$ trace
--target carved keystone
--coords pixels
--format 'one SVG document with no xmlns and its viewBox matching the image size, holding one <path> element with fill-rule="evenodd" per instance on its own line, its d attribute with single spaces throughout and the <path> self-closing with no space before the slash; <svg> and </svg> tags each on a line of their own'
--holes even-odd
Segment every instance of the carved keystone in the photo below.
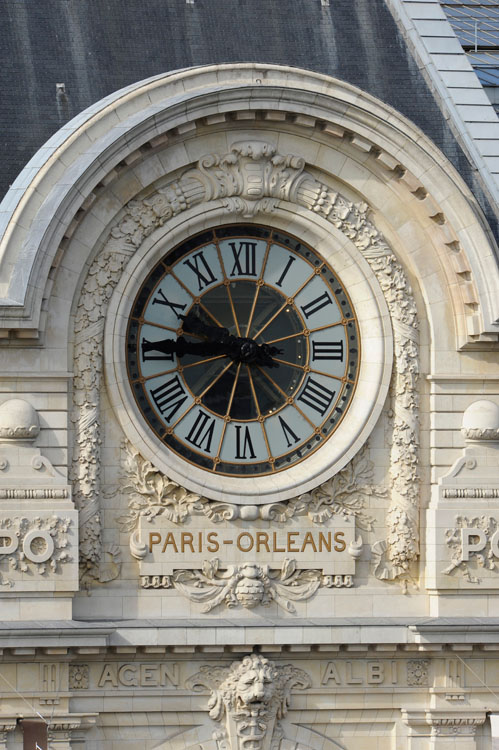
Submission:
<svg viewBox="0 0 499 750">
<path fill-rule="evenodd" d="M 244 750 L 248 745 L 254 750 L 277 750 L 283 735 L 279 720 L 285 716 L 289 708 L 292 688 L 307 689 L 312 684 L 309 676 L 302 670 L 291 665 L 278 665 L 258 654 L 252 654 L 228 667 L 217 667 L 205 666 L 187 681 L 187 687 L 197 692 L 207 688 L 212 692 L 208 704 L 209 716 L 223 726 L 222 730 L 216 730 L 213 735 L 220 750 Z"/>
</svg>

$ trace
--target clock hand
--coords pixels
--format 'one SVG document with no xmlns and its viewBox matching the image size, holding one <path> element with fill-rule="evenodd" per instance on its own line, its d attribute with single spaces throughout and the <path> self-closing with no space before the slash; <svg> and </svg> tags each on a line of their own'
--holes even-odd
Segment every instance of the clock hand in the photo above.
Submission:
<svg viewBox="0 0 499 750">
<path fill-rule="evenodd" d="M 220 326 L 214 326 L 206 324 L 202 319 L 191 312 L 186 316 L 181 315 L 183 329 L 186 333 L 190 333 L 200 335 L 212 341 L 220 341 L 230 336 L 228 329 Z"/>
<path fill-rule="evenodd" d="M 165 339 L 154 342 L 143 339 L 141 344 L 142 356 L 152 351 L 156 351 L 166 354 L 175 354 L 179 359 L 188 354 L 204 357 L 219 356 L 229 356 L 234 360 L 249 364 L 257 364 L 262 366 L 275 367 L 280 366 L 271 358 L 282 351 L 277 348 L 266 344 L 259 345 L 250 339 L 237 338 L 228 334 L 221 340 L 214 340 L 202 342 L 192 342 L 181 336 L 176 339 Z"/>
<path fill-rule="evenodd" d="M 201 356 L 229 356 L 235 361 L 269 367 L 278 367 L 279 365 L 273 361 L 272 357 L 282 352 L 277 347 L 264 344 L 259 345 L 253 339 L 237 337 L 230 334 L 227 328 L 208 325 L 191 311 L 187 316 L 181 316 L 183 329 L 187 333 L 203 336 L 208 341 L 200 342 L 191 342 L 180 336 L 177 340 L 167 339 L 157 342 L 142 341 L 142 355 L 152 350 L 160 351 L 165 354 L 175 354 L 179 359 L 186 354 Z"/>
<path fill-rule="evenodd" d="M 166 339 L 155 342 L 150 342 L 144 339 L 141 344 L 142 356 L 144 359 L 144 354 L 153 351 L 158 351 L 164 354 L 175 354 L 178 358 L 182 358 L 185 354 L 191 354 L 201 356 L 211 356 L 226 355 L 225 347 L 218 342 L 193 342 L 186 340 L 182 335 L 176 339 Z"/>
<path fill-rule="evenodd" d="M 201 335 L 206 337 L 213 342 L 220 342 L 225 348 L 226 355 L 231 357 L 236 360 L 249 364 L 251 363 L 273 367 L 280 366 L 272 360 L 272 357 L 278 354 L 282 354 L 282 350 L 276 347 L 265 344 L 258 345 L 253 339 L 233 336 L 229 333 L 228 329 L 218 326 L 212 326 L 207 324 L 191 311 L 187 316 L 181 316 L 183 323 L 183 328 L 186 332 Z"/>
</svg>

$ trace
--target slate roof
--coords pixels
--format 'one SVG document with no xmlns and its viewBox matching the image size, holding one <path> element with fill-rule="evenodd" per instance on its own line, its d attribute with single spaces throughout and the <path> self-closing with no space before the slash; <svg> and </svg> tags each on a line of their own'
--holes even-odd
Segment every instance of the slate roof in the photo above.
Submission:
<svg viewBox="0 0 499 750">
<path fill-rule="evenodd" d="M 94 102 L 130 83 L 164 72 L 193 65 L 222 62 L 268 62 L 302 67 L 341 78 L 384 100 L 416 123 L 444 152 L 471 187 L 492 223 L 496 223 L 471 165 L 457 143 L 406 44 L 384 0 L 335 0 L 328 5 L 318 0 L 150 0 L 146 3 L 130 0 L 54 0 L 3 0 L 0 11 L 2 44 L 0 80 L 2 95 L 0 107 L 0 197 L 36 150 L 67 121 Z"/>
</svg>

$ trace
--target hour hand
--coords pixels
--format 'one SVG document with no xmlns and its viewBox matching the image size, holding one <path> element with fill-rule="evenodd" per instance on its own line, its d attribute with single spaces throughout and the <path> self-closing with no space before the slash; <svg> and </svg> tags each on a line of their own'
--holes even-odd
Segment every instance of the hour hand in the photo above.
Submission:
<svg viewBox="0 0 499 750">
<path fill-rule="evenodd" d="M 181 316 L 183 330 L 187 333 L 203 336 L 211 341 L 219 341 L 229 336 L 229 332 L 228 329 L 218 326 L 207 325 L 206 323 L 192 312 L 191 312 L 186 316 Z"/>
<path fill-rule="evenodd" d="M 141 345 L 142 355 L 142 360 L 146 359 L 146 354 L 152 351 L 159 352 L 166 355 L 175 355 L 180 358 L 187 354 L 202 356 L 217 356 L 225 354 L 225 348 L 217 342 L 213 341 L 195 342 L 188 341 L 182 335 L 176 339 L 166 339 L 155 342 L 150 342 L 143 338 Z"/>
</svg>

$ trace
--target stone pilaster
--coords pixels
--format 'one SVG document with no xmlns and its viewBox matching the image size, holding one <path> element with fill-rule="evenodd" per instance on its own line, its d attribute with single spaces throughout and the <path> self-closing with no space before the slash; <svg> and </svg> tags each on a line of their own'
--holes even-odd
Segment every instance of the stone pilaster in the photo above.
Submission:
<svg viewBox="0 0 499 750">
<path fill-rule="evenodd" d="M 408 750 L 476 750 L 477 746 L 475 737 L 477 728 L 484 723 L 486 716 L 485 711 L 469 711 L 460 709 L 453 711 L 437 711 L 433 710 L 419 711 L 402 711 L 404 721 L 408 726 Z"/>
<path fill-rule="evenodd" d="M 70 714 L 71 715 L 54 717 L 50 722 L 48 729 L 48 750 L 72 750 L 72 745 L 73 733 L 79 730 L 85 730 L 94 724 L 96 715 Z"/>
</svg>

